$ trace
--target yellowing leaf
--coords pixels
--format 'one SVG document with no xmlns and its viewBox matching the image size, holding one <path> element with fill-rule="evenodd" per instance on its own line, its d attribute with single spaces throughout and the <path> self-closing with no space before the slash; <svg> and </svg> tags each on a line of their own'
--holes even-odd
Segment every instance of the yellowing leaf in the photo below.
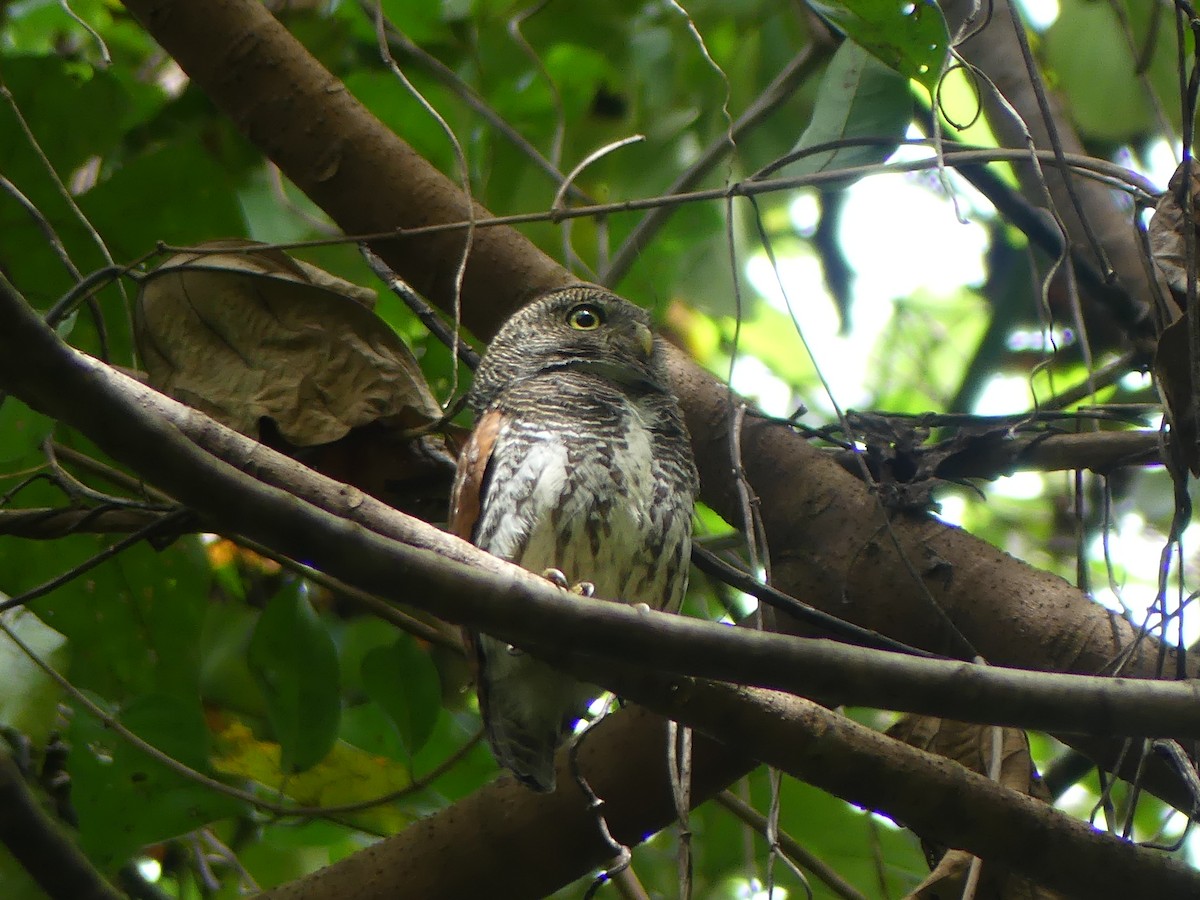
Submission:
<svg viewBox="0 0 1200 900">
<path fill-rule="evenodd" d="M 385 757 L 367 753 L 345 742 L 338 741 L 321 762 L 301 774 L 285 774 L 280 764 L 280 745 L 255 738 L 250 728 L 237 719 L 229 719 L 217 726 L 214 736 L 213 768 L 224 775 L 252 780 L 282 794 L 303 806 L 326 807 L 365 802 L 402 790 L 411 784 L 411 774 L 407 768 Z M 396 833 L 413 820 L 394 803 L 390 802 L 335 816 L 338 820 L 378 834 Z"/>
<path fill-rule="evenodd" d="M 923 750 L 949 758 L 979 774 L 987 775 L 993 768 L 993 754 L 998 750 L 999 760 L 997 783 L 1046 802 L 1050 794 L 1038 777 L 1031 758 L 1028 739 L 1023 730 L 1003 727 L 996 747 L 994 726 L 966 723 L 926 716 L 906 715 L 887 731 L 890 736 Z M 905 900 L 938 900 L 942 897 L 962 897 L 974 856 L 964 851 L 925 844 L 927 855 L 939 861 L 929 876 Z M 998 900 L 1056 900 L 1062 895 L 1021 878 L 998 866 L 984 865 L 976 897 Z"/>
</svg>

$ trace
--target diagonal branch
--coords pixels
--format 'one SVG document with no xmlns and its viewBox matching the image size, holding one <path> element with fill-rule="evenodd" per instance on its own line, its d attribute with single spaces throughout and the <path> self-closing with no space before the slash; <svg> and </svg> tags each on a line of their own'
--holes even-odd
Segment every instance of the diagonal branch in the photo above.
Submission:
<svg viewBox="0 0 1200 900">
<path fill-rule="evenodd" d="M 711 760 L 722 753 L 733 767 L 737 752 L 752 747 L 773 765 L 866 809 L 886 809 L 894 818 L 951 847 L 965 849 L 1075 896 L 1189 896 L 1200 889 L 1200 874 L 1185 863 L 1120 840 L 944 758 L 904 745 L 810 702 L 769 692 L 660 676 L 604 663 L 594 669 L 581 661 L 574 670 L 587 677 L 604 672 L 607 684 L 662 714 L 709 734 L 722 734 L 722 748 L 697 736 L 700 795 L 707 796 Z M 607 845 L 577 829 L 582 799 L 574 784 L 552 795 L 533 795 L 505 777 L 401 833 L 314 874 L 265 893 L 270 900 L 334 900 L 351 893 L 362 900 L 388 900 L 398 892 L 428 898 L 541 896 L 570 878 L 563 858 L 586 853 L 595 865 L 603 861 Z M 595 730 L 604 745 L 622 745 L 633 763 L 630 773 L 656 809 L 671 801 L 662 761 L 664 729 L 641 710 L 630 709 L 601 723 Z M 581 768 L 594 788 L 606 799 L 623 787 L 597 741 L 580 747 Z M 610 800 L 606 814 L 617 840 L 635 844 L 644 834 Z M 469 839 L 451 844 L 444 837 L 455 826 Z M 533 849 L 538 864 L 524 865 Z"/>
<path fill-rule="evenodd" d="M 76 427 L 116 459 L 136 469 L 222 532 L 241 534 L 382 597 L 417 606 L 457 624 L 466 624 L 557 660 L 564 648 L 614 659 L 654 659 L 659 669 L 788 691 L 836 704 L 846 703 L 988 723 L 1101 735 L 1200 737 L 1200 684 L 1028 672 L 911 656 L 832 642 L 729 627 L 576 596 L 568 603 L 547 581 L 305 467 L 67 346 L 0 276 L 0 385 L 44 413 Z"/>
<path fill-rule="evenodd" d="M 1149 678 L 1174 667 L 1174 653 L 1160 657 L 1157 642 L 1141 639 L 1136 629 L 1057 577 L 1022 564 L 972 536 L 922 516 L 886 516 L 867 489 L 784 426 L 748 421 L 742 440 L 744 470 L 729 460 L 728 389 L 677 352 L 671 351 L 673 382 L 684 407 L 702 477 L 703 499 L 731 522 L 741 521 L 735 473 L 742 470 L 761 500 L 762 520 L 771 545 L 776 584 L 787 593 L 879 632 L 937 651 L 949 641 L 944 616 L 991 662 L 1039 669 L 1098 673 L 1122 659 L 1125 673 Z M 126 6 L 238 127 L 347 232 L 366 234 L 465 219 L 461 192 L 362 107 L 261 5 L 247 0 L 126 0 Z M 570 275 L 513 230 L 492 228 L 477 230 L 461 296 L 465 323 L 480 337 L 491 336 L 510 312 L 533 295 L 571 281 Z M 375 249 L 397 273 L 445 311 L 453 308 L 461 240 L 444 234 L 375 242 Z M 1087 750 L 1107 767 L 1121 764 L 1120 743 L 1089 743 Z M 1160 791 L 1179 785 L 1174 775 L 1159 768 Z"/>
</svg>

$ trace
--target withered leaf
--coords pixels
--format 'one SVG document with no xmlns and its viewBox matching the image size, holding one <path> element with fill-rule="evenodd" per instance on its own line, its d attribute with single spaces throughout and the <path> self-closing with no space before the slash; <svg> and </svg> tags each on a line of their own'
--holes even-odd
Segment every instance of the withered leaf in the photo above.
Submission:
<svg viewBox="0 0 1200 900">
<path fill-rule="evenodd" d="M 1179 197 L 1184 174 L 1184 167 L 1181 163 L 1170 180 L 1168 190 L 1160 197 L 1148 229 L 1149 243 L 1152 257 L 1173 290 L 1185 295 L 1187 290 L 1187 248 L 1188 230 Z M 1195 222 L 1200 205 L 1200 165 L 1193 162 L 1191 168 L 1191 193 L 1192 209 L 1190 219 Z M 1200 267 L 1200 253 L 1194 256 L 1194 264 Z"/>
<path fill-rule="evenodd" d="M 949 758 L 982 775 L 989 775 L 993 753 L 995 729 L 991 726 L 965 723 L 926 716 L 909 715 L 903 717 L 887 731 L 889 735 L 917 748 Z M 1030 753 L 1027 735 L 1020 729 L 1000 728 L 998 784 L 1045 801 L 1050 799 L 1049 793 L 1037 775 Z M 909 894 L 907 900 L 950 900 L 962 897 L 973 858 L 972 854 L 957 849 L 932 846 L 926 842 L 926 852 L 936 864 L 928 877 Z M 1060 894 L 1021 878 L 993 864 L 985 864 L 974 896 L 979 900 L 1058 900 Z"/>
<path fill-rule="evenodd" d="M 1200 476 L 1200 445 L 1197 433 L 1196 400 L 1193 390 L 1189 327 L 1192 318 L 1185 314 L 1164 329 L 1159 337 L 1153 365 L 1155 375 L 1165 401 L 1166 410 L 1172 429 L 1171 449 L 1187 466 L 1193 475 Z"/>
<path fill-rule="evenodd" d="M 406 344 L 371 311 L 375 295 L 276 250 L 247 241 L 218 241 L 197 248 L 229 252 L 175 254 L 144 279 L 138 299 L 135 324 L 138 345 L 152 386 L 245 434 L 260 438 L 260 422 L 266 418 L 289 444 L 300 447 L 331 443 L 356 428 L 382 419 L 406 428 L 436 420 L 442 414 Z"/>
</svg>

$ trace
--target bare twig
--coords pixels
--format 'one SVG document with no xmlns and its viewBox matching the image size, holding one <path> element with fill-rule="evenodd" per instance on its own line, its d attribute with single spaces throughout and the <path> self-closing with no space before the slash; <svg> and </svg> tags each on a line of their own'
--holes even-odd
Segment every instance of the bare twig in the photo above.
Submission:
<svg viewBox="0 0 1200 900">
<path fill-rule="evenodd" d="M 23 592 L 0 603 L 0 612 L 24 605 L 59 588 L 139 542 L 169 531 L 173 528 L 181 526 L 191 515 L 190 511 L 181 509 L 161 515 L 155 520 L 122 539 L 105 548 L 82 563 L 38 586 Z"/>
<path fill-rule="evenodd" d="M 795 90 L 816 68 L 824 58 L 825 54 L 817 51 L 821 45 L 810 43 L 798 53 L 767 87 L 763 92 L 732 125 L 730 132 L 735 142 L 752 129 L 790 97 Z M 643 218 L 618 249 L 608 266 L 601 274 L 600 282 L 610 286 L 620 282 L 637 257 L 673 212 L 672 207 L 660 207 Z M 730 149 L 730 136 L 723 134 L 712 142 L 700 155 L 694 163 L 667 188 L 666 194 L 679 194 L 687 191 L 702 180 Z"/>
<path fill-rule="evenodd" d="M 865 896 L 843 878 L 837 871 L 804 847 L 785 831 L 778 831 L 777 836 L 780 851 L 788 856 L 795 865 L 811 873 L 836 895 L 847 900 L 868 900 Z M 730 791 L 726 790 L 718 794 L 714 800 L 761 835 L 765 835 L 767 821 L 766 817 Z"/>
</svg>

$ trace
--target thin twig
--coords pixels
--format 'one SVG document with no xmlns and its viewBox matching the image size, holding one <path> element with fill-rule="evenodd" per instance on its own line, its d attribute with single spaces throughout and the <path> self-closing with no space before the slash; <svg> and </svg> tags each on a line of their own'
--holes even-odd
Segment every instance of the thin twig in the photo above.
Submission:
<svg viewBox="0 0 1200 900">
<path fill-rule="evenodd" d="M 451 69 L 414 42 L 391 22 L 385 22 L 385 33 L 393 52 L 412 59 L 457 96 L 493 129 L 522 153 L 556 185 L 561 184 L 564 177 L 557 164 L 548 160 L 545 156 Z M 568 190 L 572 200 L 583 203 L 593 202 L 587 194 L 573 184 Z M 370 11 L 370 0 L 360 0 L 359 7 Z"/>
<path fill-rule="evenodd" d="M 784 830 L 777 831 L 778 850 L 787 856 L 796 866 L 811 873 L 837 896 L 850 900 L 868 900 L 865 896 L 850 884 L 833 868 L 805 848 Z M 760 834 L 765 836 L 767 820 L 765 816 L 731 792 L 726 789 L 715 796 L 715 801 Z"/>
<path fill-rule="evenodd" d="M 180 525 L 192 514 L 190 510 L 179 509 L 161 516 L 154 521 L 102 550 L 80 564 L 40 585 L 4 601 L 0 603 L 0 612 L 22 606 L 61 587 L 141 541 L 168 531 L 173 527 Z"/>
<path fill-rule="evenodd" d="M 825 56 L 817 52 L 818 44 L 810 43 L 796 55 L 733 124 L 731 131 L 735 142 L 785 102 Z M 661 207 L 651 212 L 640 221 L 619 248 L 609 264 L 601 273 L 600 283 L 610 286 L 619 282 L 628 271 L 639 254 L 674 211 L 672 207 Z M 723 134 L 704 149 L 693 164 L 674 181 L 667 190 L 667 194 L 678 194 L 693 188 L 723 157 L 730 148 L 730 141 L 727 135 Z"/>
<path fill-rule="evenodd" d="M 38 141 L 11 92 L 0 75 L 0 95 L 6 100 L 16 119 L 29 145 L 44 167 L 60 195 L 78 221 L 89 235 L 109 267 L 115 267 L 116 264 L 104 240 L 78 205 L 70 191 L 64 183 Z M 123 285 L 118 282 L 117 286 L 122 296 L 129 332 L 133 334 L 133 325 L 130 301 Z M 96 324 L 98 337 L 101 341 L 103 359 L 108 357 L 106 334 L 102 318 L 98 318 Z"/>
<path fill-rule="evenodd" d="M 422 298 L 402 279 L 365 243 L 359 243 L 359 249 L 362 256 L 374 273 L 396 296 L 400 298 L 432 335 L 453 351 L 457 349 L 458 359 L 471 370 L 477 369 L 480 355 L 463 340 L 454 338 L 454 331 L 426 301 Z"/>
<path fill-rule="evenodd" d="M 234 534 L 230 539 L 265 558 L 270 559 L 337 595 L 341 596 L 370 611 L 379 618 L 422 640 L 445 648 L 462 656 L 466 651 L 457 629 L 424 613 L 429 619 L 420 618 L 400 609 L 394 604 L 345 583 L 316 569 L 306 566 L 255 541 Z"/>
<path fill-rule="evenodd" d="M 410 80 L 392 56 L 386 34 L 386 18 L 383 12 L 382 0 L 375 0 L 375 13 L 373 20 L 376 29 L 377 45 L 382 61 L 414 98 L 438 124 L 452 146 L 459 173 L 466 212 L 468 218 L 461 252 L 455 272 L 452 303 L 454 322 L 453 353 L 457 356 L 461 318 L 461 297 L 468 261 L 474 241 L 475 222 L 478 212 L 472 192 L 470 173 L 464 149 L 456 134 L 447 121 Z M 457 391 L 459 371 L 457 367 L 452 367 L 450 392 L 452 397 Z"/>
<path fill-rule="evenodd" d="M 705 548 L 693 545 L 691 561 L 699 570 L 716 578 L 736 589 L 778 609 L 801 621 L 811 624 L 852 643 L 928 658 L 940 658 L 937 654 L 902 643 L 887 636 L 831 615 L 808 605 L 759 580 L 754 576 L 732 565 Z"/>
<path fill-rule="evenodd" d="M 902 160 L 765 180 L 742 180 L 727 187 L 700 190 L 547 211 L 465 219 L 428 225 L 338 237 L 282 242 L 265 245 L 278 250 L 302 249 L 338 245 L 350 242 L 374 242 L 454 232 L 470 228 L 489 228 L 575 218 L 594 217 L 738 197 L 756 196 L 805 187 L 850 183 L 871 175 L 909 173 L 934 168 L 938 161 L 932 157 L 916 160 Z M 1106 161 L 1075 154 L 1065 154 L 1065 163 L 1070 170 L 1132 195 L 1138 202 L 1152 203 L 1158 195 L 1154 185 L 1138 174 Z M 996 162 L 1028 161 L 1032 156 L 1049 165 L 1057 163 L 1052 154 L 1024 149 L 964 147 L 945 151 L 945 164 L 954 167 Z M 160 242 L 153 253 L 187 253 L 199 256 L 228 252 L 227 249 L 178 246 Z M 807 152 L 817 153 L 839 148 L 848 142 L 837 141 L 811 147 Z"/>
</svg>

